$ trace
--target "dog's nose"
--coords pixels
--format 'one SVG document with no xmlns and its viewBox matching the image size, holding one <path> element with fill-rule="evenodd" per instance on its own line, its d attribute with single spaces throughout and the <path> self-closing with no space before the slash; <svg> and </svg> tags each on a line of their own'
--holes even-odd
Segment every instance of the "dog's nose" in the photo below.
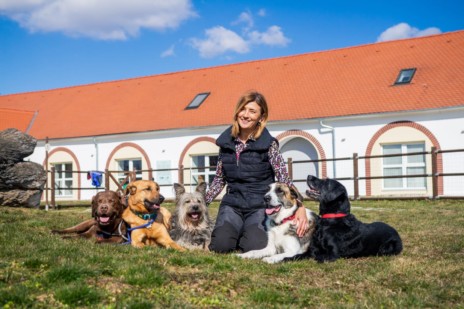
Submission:
<svg viewBox="0 0 464 309">
<path fill-rule="evenodd" d="M 199 210 L 199 206 L 197 205 L 192 205 L 192 210 L 197 211 Z"/>
<path fill-rule="evenodd" d="M 269 195 L 265 195 L 264 198 L 265 202 L 267 203 L 271 201 L 271 196 Z"/>
<path fill-rule="evenodd" d="M 163 197 L 160 193 L 159 198 L 159 204 L 160 204 L 165 200 L 164 195 Z"/>
</svg>

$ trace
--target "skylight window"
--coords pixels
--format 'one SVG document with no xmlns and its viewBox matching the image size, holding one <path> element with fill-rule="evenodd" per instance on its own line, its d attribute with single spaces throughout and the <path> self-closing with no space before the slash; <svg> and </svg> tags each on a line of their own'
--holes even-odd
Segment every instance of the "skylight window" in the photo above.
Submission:
<svg viewBox="0 0 464 309">
<path fill-rule="evenodd" d="M 395 85 L 400 84 L 409 84 L 412 80 L 416 70 L 416 68 L 411 68 L 407 69 L 402 69 L 399 74 L 395 82 Z"/>
<path fill-rule="evenodd" d="M 196 95 L 196 96 L 190 103 L 186 108 L 187 109 L 195 109 L 199 107 L 205 100 L 209 95 L 210 93 L 208 92 L 206 93 L 201 93 Z"/>
</svg>

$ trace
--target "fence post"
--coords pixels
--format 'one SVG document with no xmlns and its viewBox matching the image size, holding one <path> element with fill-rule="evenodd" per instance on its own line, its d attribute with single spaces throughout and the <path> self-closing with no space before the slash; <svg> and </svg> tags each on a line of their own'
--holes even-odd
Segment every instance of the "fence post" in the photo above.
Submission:
<svg viewBox="0 0 464 309">
<path fill-rule="evenodd" d="M 358 163 L 358 155 L 357 153 L 353 153 L 353 169 L 354 187 L 354 200 L 360 199 L 359 198 L 359 182 Z"/>
<path fill-rule="evenodd" d="M 179 165 L 178 176 L 178 182 L 183 185 L 184 185 L 184 167 L 181 163 L 181 165 Z"/>
<path fill-rule="evenodd" d="M 288 161 L 288 172 L 289 178 L 293 180 L 293 163 L 292 158 L 288 158 L 287 163 Z"/>
<path fill-rule="evenodd" d="M 438 179 L 437 160 L 437 151 L 436 147 L 431 147 L 431 151 L 432 171 L 432 182 L 433 194 L 432 198 L 435 199 L 438 197 Z"/>
<path fill-rule="evenodd" d="M 56 209 L 55 198 L 55 168 L 53 165 L 50 170 L 51 175 L 50 179 L 51 179 L 50 183 L 51 195 L 51 205 L 52 209 Z"/>
<path fill-rule="evenodd" d="M 105 190 L 107 191 L 110 189 L 109 176 L 110 178 L 109 174 L 109 170 L 107 169 L 105 169 Z"/>
</svg>

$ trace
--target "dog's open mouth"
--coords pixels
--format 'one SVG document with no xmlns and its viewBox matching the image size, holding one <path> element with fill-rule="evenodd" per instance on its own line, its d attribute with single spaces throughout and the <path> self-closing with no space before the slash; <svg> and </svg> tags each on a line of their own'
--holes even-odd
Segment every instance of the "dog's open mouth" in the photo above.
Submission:
<svg viewBox="0 0 464 309">
<path fill-rule="evenodd" d="M 318 199 L 320 196 L 320 191 L 315 188 L 311 186 L 310 185 L 308 190 L 306 190 L 306 195 L 310 198 L 314 199 Z"/>
<path fill-rule="evenodd" d="M 191 221 L 199 221 L 201 217 L 201 213 L 199 212 L 190 212 L 192 213 L 188 213 L 188 217 L 189 217 Z"/>
<path fill-rule="evenodd" d="M 103 215 L 100 216 L 96 215 L 95 217 L 97 221 L 100 225 L 108 225 L 113 222 L 114 219 L 113 216 Z"/>
<path fill-rule="evenodd" d="M 161 205 L 154 203 L 156 202 L 152 202 L 148 200 L 145 200 L 144 203 L 145 208 L 150 212 L 153 212 L 159 210 L 160 206 Z"/>
<path fill-rule="evenodd" d="M 276 206 L 278 207 L 266 208 L 265 211 L 267 215 L 271 215 L 279 212 L 281 208 L 281 206 Z"/>
</svg>

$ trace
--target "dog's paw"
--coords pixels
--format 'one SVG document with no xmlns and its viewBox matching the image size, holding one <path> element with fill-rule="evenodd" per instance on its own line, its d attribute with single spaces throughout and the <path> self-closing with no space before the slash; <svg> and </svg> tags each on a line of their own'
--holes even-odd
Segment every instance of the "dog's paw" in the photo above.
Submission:
<svg viewBox="0 0 464 309">
<path fill-rule="evenodd" d="M 246 253 L 239 253 L 234 255 L 236 255 L 236 256 L 241 258 L 243 259 L 247 259 L 252 258 Z"/>
<path fill-rule="evenodd" d="M 275 256 L 268 256 L 270 257 L 266 257 L 262 259 L 263 261 L 267 263 L 272 264 L 278 263 L 282 261 L 282 258 Z"/>
</svg>

